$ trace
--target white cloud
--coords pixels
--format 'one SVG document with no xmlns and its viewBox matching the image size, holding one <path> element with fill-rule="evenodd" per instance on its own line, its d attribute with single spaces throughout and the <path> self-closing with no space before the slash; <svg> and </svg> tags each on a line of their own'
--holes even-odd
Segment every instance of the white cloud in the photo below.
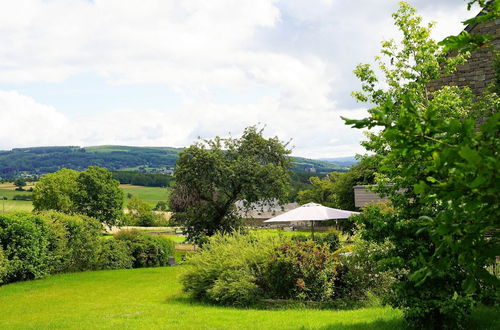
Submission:
<svg viewBox="0 0 500 330">
<path fill-rule="evenodd" d="M 77 144 L 81 145 L 114 144 L 186 146 L 199 135 L 206 137 L 231 133 L 238 134 L 246 126 L 260 122 L 268 126 L 267 133 L 286 139 L 293 138 L 297 155 L 328 157 L 349 155 L 362 151 L 358 144 L 363 134 L 344 125 L 339 116 L 354 117 L 365 113 L 350 100 L 349 92 L 359 86 L 352 74 L 354 64 L 371 60 L 378 52 L 380 40 L 396 36 L 389 14 L 397 7 L 397 1 L 289 0 L 195 0 L 187 1 L 165 0 L 15 0 L 0 0 L 0 83 L 15 87 L 33 83 L 60 82 L 79 74 L 97 74 L 105 78 L 109 84 L 124 84 L 161 83 L 178 92 L 184 100 L 183 106 L 166 109 L 114 109 L 94 115 L 80 114 L 76 120 L 64 115 L 65 109 L 55 109 L 15 92 L 0 92 L 0 120 L 12 123 L 0 133 L 0 148 L 54 144 Z M 430 20 L 438 20 L 437 37 L 459 31 L 461 18 L 471 16 L 464 12 L 465 5 L 450 1 L 419 0 L 415 3 Z M 217 103 L 212 91 L 215 87 L 227 94 L 256 88 L 270 92 L 250 102 Z M 37 119 L 26 128 L 31 119 Z"/>
<path fill-rule="evenodd" d="M 349 117 L 360 118 L 366 114 L 365 110 L 333 111 L 322 111 L 296 110 L 291 117 L 290 112 L 282 108 L 278 98 L 266 98 L 259 104 L 230 106 L 204 102 L 201 104 L 194 102 L 179 109 L 134 111 L 128 110 L 119 110 L 108 113 L 84 116 L 72 121 L 52 107 L 38 103 L 29 97 L 12 91 L 0 91 L 0 115 L 4 127 L 0 132 L 0 149 L 19 147 L 51 145 L 89 145 L 112 144 L 150 146 L 186 146 L 194 142 L 198 137 L 211 138 L 215 136 L 238 136 L 246 126 L 267 123 L 265 134 L 269 136 L 277 135 L 284 141 L 292 140 L 291 145 L 295 146 L 293 154 L 310 157 L 334 155 L 351 155 L 362 150 L 357 144 L 359 132 L 350 129 L 341 122 L 340 115 Z M 339 139 L 331 140 L 328 136 L 339 136 Z M 193 123 L 192 118 L 197 118 Z"/>
</svg>

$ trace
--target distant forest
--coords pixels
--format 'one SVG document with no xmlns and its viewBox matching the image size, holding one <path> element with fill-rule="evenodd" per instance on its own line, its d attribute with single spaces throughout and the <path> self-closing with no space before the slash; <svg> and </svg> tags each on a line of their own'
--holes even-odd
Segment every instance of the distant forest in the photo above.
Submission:
<svg viewBox="0 0 500 330">
<path fill-rule="evenodd" d="M 141 186 L 154 187 L 169 187 L 173 179 L 171 175 L 156 173 L 144 173 L 132 171 L 112 171 L 112 176 L 122 184 L 128 184 Z"/>
<path fill-rule="evenodd" d="M 122 171 L 166 174 L 174 168 L 178 155 L 182 148 L 160 147 L 103 146 L 86 147 L 70 146 L 55 146 L 51 147 L 16 148 L 9 151 L 0 151 L 0 178 L 9 179 L 24 175 L 35 176 L 54 172 L 62 168 L 67 168 L 81 171 L 92 165 L 103 167 L 113 171 Z M 349 166 L 333 164 L 327 161 L 315 160 L 298 157 L 292 157 L 292 171 L 297 172 L 306 172 L 305 176 L 320 175 L 335 171 L 347 171 Z M 120 176 L 124 180 L 133 176 L 128 174 Z M 135 176 L 133 180 L 138 180 L 139 176 Z"/>
</svg>

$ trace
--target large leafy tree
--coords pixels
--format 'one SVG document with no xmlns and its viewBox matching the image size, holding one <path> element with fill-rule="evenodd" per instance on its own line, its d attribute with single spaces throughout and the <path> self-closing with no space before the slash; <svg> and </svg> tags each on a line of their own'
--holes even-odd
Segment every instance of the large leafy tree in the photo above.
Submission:
<svg viewBox="0 0 500 330">
<path fill-rule="evenodd" d="M 76 180 L 76 188 L 72 196 L 74 203 L 76 212 L 98 219 L 104 224 L 108 226 L 114 225 L 118 222 L 122 215 L 123 201 L 123 192 L 119 187 L 119 182 L 113 178 L 112 173 L 106 169 L 95 166 L 90 166 L 84 171 L 80 173 Z"/>
<path fill-rule="evenodd" d="M 36 184 L 33 194 L 33 203 L 35 211 L 54 210 L 66 213 L 78 213 L 93 217 L 99 220 L 104 224 L 110 226 L 115 224 L 122 217 L 123 192 L 119 187 L 119 182 L 113 179 L 111 172 L 105 169 L 91 165 L 87 170 L 80 172 L 68 169 L 63 169 L 45 176 Z"/>
<path fill-rule="evenodd" d="M 76 180 L 79 174 L 77 171 L 69 169 L 61 169 L 59 171 L 45 175 L 36 184 L 33 191 L 33 205 L 35 211 L 54 210 L 66 213 L 70 213 L 74 211 L 74 204 L 71 197 L 76 189 Z"/>
<path fill-rule="evenodd" d="M 443 74 L 453 72 L 457 64 L 463 62 L 467 56 L 467 50 L 454 57 L 443 54 L 439 45 L 429 38 L 431 26 L 421 26 L 421 19 L 409 5 L 402 3 L 400 9 L 393 15 L 396 24 L 404 35 L 400 45 L 392 41 L 383 43 L 382 56 L 376 58 L 384 80 L 380 80 L 369 65 L 359 65 L 355 72 L 362 82 L 362 91 L 354 94 L 357 100 L 373 104 L 369 118 L 345 121 L 357 128 L 381 127 L 381 132 L 371 135 L 365 146 L 376 154 L 380 173 L 378 191 L 388 195 L 394 207 L 394 214 L 361 218 L 364 238 L 379 242 L 390 240 L 394 247 L 386 257 L 384 264 L 396 269 L 399 276 L 394 288 L 394 295 L 390 302 L 404 311 L 406 319 L 414 325 L 425 328 L 456 328 L 463 325 L 462 319 L 477 300 L 486 294 L 496 295 L 499 280 L 486 271 L 486 266 L 494 261 L 499 252 L 497 227 L 500 214 L 498 203 L 500 180 L 498 167 L 499 151 L 499 99 L 494 85 L 491 93 L 476 102 L 467 88 L 445 87 L 432 94 L 427 87 L 430 82 Z M 477 121 L 485 113 L 489 114 L 488 119 Z"/>
<path fill-rule="evenodd" d="M 285 200 L 289 183 L 289 160 L 287 156 L 290 152 L 284 143 L 277 138 L 264 138 L 261 131 L 255 127 L 247 127 L 241 138 L 218 138 L 194 144 L 180 153 L 174 174 L 176 181 L 172 191 L 170 204 L 174 214 L 174 219 L 186 226 L 188 237 L 191 241 L 201 243 L 206 236 L 210 236 L 219 231 L 226 232 L 238 227 L 240 222 L 235 205 L 236 201 L 242 201 L 246 207 L 255 202 L 272 202 Z"/>
</svg>

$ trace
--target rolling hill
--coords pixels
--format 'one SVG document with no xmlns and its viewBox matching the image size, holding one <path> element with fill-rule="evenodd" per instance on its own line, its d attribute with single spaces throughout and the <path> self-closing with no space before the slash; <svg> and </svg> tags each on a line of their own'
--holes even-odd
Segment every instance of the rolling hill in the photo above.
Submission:
<svg viewBox="0 0 500 330">
<path fill-rule="evenodd" d="M 10 178 L 22 175 L 39 175 L 54 172 L 62 168 L 68 168 L 78 170 L 83 170 L 92 165 L 96 165 L 111 170 L 127 170 L 149 172 L 156 172 L 167 169 L 172 169 L 182 148 L 162 147 L 143 147 L 105 145 L 101 146 L 84 147 L 72 146 L 58 146 L 23 148 L 16 148 L 6 151 L 0 151 L 0 178 Z M 292 157 L 293 161 L 292 170 L 297 172 L 326 173 L 333 171 L 346 171 L 348 166 L 329 162 L 298 157 Z"/>
</svg>

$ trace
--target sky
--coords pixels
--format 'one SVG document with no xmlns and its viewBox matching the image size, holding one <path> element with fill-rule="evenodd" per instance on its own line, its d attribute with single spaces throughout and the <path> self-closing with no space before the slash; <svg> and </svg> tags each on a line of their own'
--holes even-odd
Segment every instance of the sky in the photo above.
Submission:
<svg viewBox="0 0 500 330">
<path fill-rule="evenodd" d="M 357 63 L 370 63 L 380 51 L 380 41 L 400 37 L 393 25 L 391 15 L 398 7 L 398 0 L 196 0 L 0 0 L 0 144 L 0 150 L 22 147 L 57 145 L 91 146 L 105 144 L 185 147 L 202 138 L 237 136 L 250 124 L 265 127 L 265 136 L 277 136 L 284 141 L 290 141 L 295 155 L 314 158 L 343 157 L 365 152 L 359 143 L 364 137 L 363 132 L 346 126 L 340 117 L 363 118 L 369 105 L 354 102 L 350 94 L 361 86 L 352 72 Z M 415 0 L 410 2 L 427 21 L 437 21 L 433 36 L 437 40 L 463 30 L 461 22 L 476 13 L 466 11 L 466 0 Z"/>
</svg>

